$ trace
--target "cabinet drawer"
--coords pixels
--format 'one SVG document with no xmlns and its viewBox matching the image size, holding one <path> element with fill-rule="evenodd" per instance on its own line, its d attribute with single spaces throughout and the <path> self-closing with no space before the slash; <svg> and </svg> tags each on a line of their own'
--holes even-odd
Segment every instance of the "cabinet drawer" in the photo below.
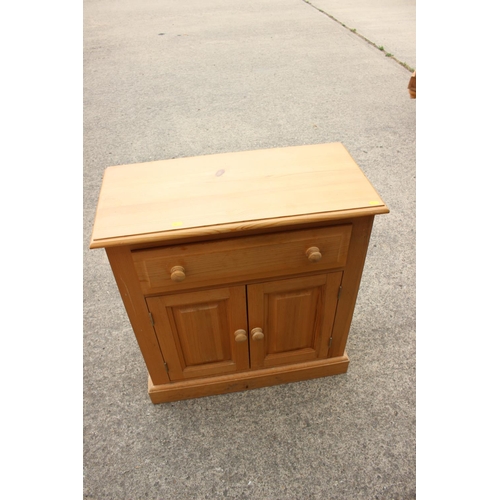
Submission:
<svg viewBox="0 0 500 500">
<path fill-rule="evenodd" d="M 169 246 L 133 251 L 133 259 L 143 293 L 147 294 L 172 291 L 266 278 L 312 272 L 343 267 L 346 263 L 351 233 L 351 223 L 332 227 L 285 232 L 199 243 Z"/>
</svg>

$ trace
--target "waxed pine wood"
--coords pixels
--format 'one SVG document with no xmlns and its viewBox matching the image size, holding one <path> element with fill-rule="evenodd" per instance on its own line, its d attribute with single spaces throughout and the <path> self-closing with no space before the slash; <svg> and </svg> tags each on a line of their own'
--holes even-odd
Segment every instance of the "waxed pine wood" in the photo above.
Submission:
<svg viewBox="0 0 500 500">
<path fill-rule="evenodd" d="M 235 392 L 256 389 L 276 385 L 289 383 L 346 373 L 349 365 L 349 359 L 346 354 L 342 356 L 314 361 L 241 372 L 231 375 L 216 376 L 203 379 L 193 379 L 179 383 L 160 385 L 154 385 L 150 379 L 148 383 L 148 391 L 153 404 L 162 403 L 180 400 Z"/>
<path fill-rule="evenodd" d="M 341 143 L 213 155 L 106 168 L 99 199 L 90 248 L 105 248 L 127 313 L 149 373 L 148 390 L 152 403 L 159 403 L 250 389 L 344 373 L 348 370 L 349 359 L 345 350 L 368 249 L 374 216 L 390 211 Z"/>
<path fill-rule="evenodd" d="M 248 286 L 248 303 L 249 331 L 260 326 L 264 335 L 260 340 L 250 340 L 251 365 L 255 368 L 271 367 L 326 358 L 328 351 L 328 344 L 334 321 L 338 291 L 342 277 L 342 272 L 259 283 Z"/>
<path fill-rule="evenodd" d="M 351 225 L 347 224 L 333 227 L 302 230 L 225 240 L 164 247 L 135 251 L 132 255 L 143 293 L 171 292 L 208 285 L 224 284 L 244 280 L 290 275 L 290 268 L 297 272 L 315 272 L 344 266 L 347 258 L 351 229 Z M 182 267 L 185 278 L 181 281 L 173 280 L 171 270 L 177 267 Z M 306 252 L 312 247 L 320 249 L 321 259 L 313 260 Z"/>
<path fill-rule="evenodd" d="M 334 324 L 332 345 L 330 351 L 330 355 L 334 357 L 343 355 L 345 351 L 348 336 L 354 311 L 368 248 L 374 217 L 375 216 L 367 216 L 367 217 L 352 219 L 353 231 L 351 236 L 352 240 L 347 263 L 345 269 L 342 284 L 341 300 L 339 302 L 343 305 L 338 310 Z"/>
<path fill-rule="evenodd" d="M 237 342 L 234 333 L 240 329 L 247 329 L 245 288 L 243 286 L 204 291 L 152 297 L 147 299 L 148 307 L 154 318 L 158 340 L 168 366 L 170 379 L 174 381 L 233 372 L 248 369 L 248 343 Z"/>
<path fill-rule="evenodd" d="M 106 249 L 107 256 L 111 267 L 123 302 L 142 354 L 152 380 L 157 384 L 163 384 L 170 381 L 164 366 L 164 360 L 158 342 L 155 331 L 151 323 L 148 310 L 142 294 L 140 288 L 133 266 L 130 250 L 125 247 L 115 247 Z"/>
<path fill-rule="evenodd" d="M 353 215 L 387 213 L 387 208 L 378 194 L 341 143 L 331 143 L 182 158 L 106 168 L 99 198 L 90 248 L 174 239 L 186 235 L 193 237 L 229 230 L 235 231 L 293 223 L 299 220 L 303 222 L 336 218 L 340 211 L 348 211 Z"/>
</svg>

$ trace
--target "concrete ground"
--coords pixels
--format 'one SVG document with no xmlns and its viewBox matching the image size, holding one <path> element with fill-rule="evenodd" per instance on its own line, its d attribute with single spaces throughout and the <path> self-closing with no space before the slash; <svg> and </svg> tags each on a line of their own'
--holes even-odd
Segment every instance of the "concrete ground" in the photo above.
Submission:
<svg viewBox="0 0 500 500">
<path fill-rule="evenodd" d="M 415 100 L 410 99 L 407 86 L 415 60 L 415 1 L 402 0 L 256 0 L 247 3 L 228 0 L 121 0 L 84 0 L 84 429 L 84 499 L 185 500 L 226 498 L 267 500 L 304 499 L 415 499 L 415 456 Z M 345 375 L 239 393 L 159 405 L 149 402 L 146 370 L 103 250 L 87 250 L 103 172 L 107 166 L 187 156 L 336 141 L 343 142 L 392 211 L 376 219 L 347 347 L 351 363 Z"/>
</svg>

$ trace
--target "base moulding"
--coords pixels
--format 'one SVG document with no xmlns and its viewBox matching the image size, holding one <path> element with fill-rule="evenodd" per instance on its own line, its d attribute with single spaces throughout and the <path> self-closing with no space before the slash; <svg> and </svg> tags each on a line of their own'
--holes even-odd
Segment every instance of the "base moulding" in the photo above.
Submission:
<svg viewBox="0 0 500 500">
<path fill-rule="evenodd" d="M 345 351 L 343 356 L 305 363 L 247 371 L 235 374 L 183 381 L 160 385 L 154 385 L 150 376 L 148 380 L 148 392 L 152 402 L 156 404 L 181 400 L 255 389 L 259 388 L 346 373 L 349 365 L 349 359 Z"/>
</svg>

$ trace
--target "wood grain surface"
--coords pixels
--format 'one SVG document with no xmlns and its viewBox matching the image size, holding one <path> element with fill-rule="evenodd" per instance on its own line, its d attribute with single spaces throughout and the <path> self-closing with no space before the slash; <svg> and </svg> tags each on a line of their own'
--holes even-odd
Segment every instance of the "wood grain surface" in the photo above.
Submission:
<svg viewBox="0 0 500 500">
<path fill-rule="evenodd" d="M 387 213 L 388 209 L 368 180 L 341 143 L 322 144 L 209 155 L 111 167 L 105 169 L 90 246 L 96 248 L 150 241 L 166 240 L 179 237 L 267 227 L 284 222 L 290 224 L 307 220 L 336 220 L 340 214 L 354 216 Z"/>
</svg>

